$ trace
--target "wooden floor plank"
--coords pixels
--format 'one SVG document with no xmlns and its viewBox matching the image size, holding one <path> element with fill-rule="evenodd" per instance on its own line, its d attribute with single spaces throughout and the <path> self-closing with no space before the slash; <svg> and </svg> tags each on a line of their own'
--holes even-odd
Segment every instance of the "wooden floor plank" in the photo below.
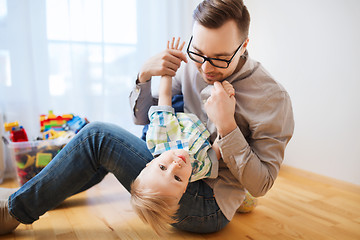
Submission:
<svg viewBox="0 0 360 240">
<path fill-rule="evenodd" d="M 168 239 L 181 240 L 185 239 L 214 240 L 219 239 L 224 240 L 243 239 L 250 240 L 259 239 L 263 240 L 282 239 L 331 239 L 352 240 L 360 239 L 360 186 L 354 185 L 289 167 L 283 166 L 278 178 L 273 187 L 265 197 L 259 198 L 259 203 L 257 207 L 252 213 L 244 214 L 236 214 L 232 221 L 222 231 L 210 234 L 195 234 L 184 232 L 174 229 L 167 235 L 161 238 L 154 233 L 149 226 L 143 224 L 131 209 L 129 193 L 122 187 L 112 175 L 107 176 L 104 181 L 87 191 L 71 197 L 55 209 L 48 212 L 32 225 L 20 225 L 16 231 L 0 238 L 5 240 L 62 239 L 78 240 L 101 239 L 119 239 L 123 240 L 144 239 Z M 17 187 L 16 180 L 7 180 L 0 187 Z"/>
</svg>

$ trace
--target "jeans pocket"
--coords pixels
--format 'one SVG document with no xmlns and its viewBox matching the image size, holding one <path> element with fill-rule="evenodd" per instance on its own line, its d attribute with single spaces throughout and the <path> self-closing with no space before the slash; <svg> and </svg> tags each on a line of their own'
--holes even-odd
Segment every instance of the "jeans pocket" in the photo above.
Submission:
<svg viewBox="0 0 360 240">
<path fill-rule="evenodd" d="M 184 218 L 179 220 L 180 221 L 172 225 L 174 226 L 174 227 L 181 230 L 190 232 L 199 233 L 211 233 L 216 232 L 220 230 L 226 226 L 229 222 L 224 216 L 220 210 L 215 213 L 211 214 L 207 216 L 188 216 Z"/>
</svg>

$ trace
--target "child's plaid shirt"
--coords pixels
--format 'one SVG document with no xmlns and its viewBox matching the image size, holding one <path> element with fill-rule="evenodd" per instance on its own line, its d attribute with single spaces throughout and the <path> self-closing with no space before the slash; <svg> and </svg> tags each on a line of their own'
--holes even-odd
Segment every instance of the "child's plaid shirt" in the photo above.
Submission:
<svg viewBox="0 0 360 240">
<path fill-rule="evenodd" d="M 175 113 L 173 108 L 169 106 L 152 106 L 149 111 L 149 116 L 150 122 L 148 131 L 146 136 L 146 140 L 148 148 L 153 155 L 156 156 L 168 150 L 175 149 L 183 149 L 188 151 L 192 167 L 192 174 L 189 181 L 192 182 L 204 178 L 216 178 L 218 174 L 218 162 L 216 155 L 209 142 L 208 139 L 210 135 L 203 123 L 198 119 L 196 115 L 187 113 Z"/>
</svg>

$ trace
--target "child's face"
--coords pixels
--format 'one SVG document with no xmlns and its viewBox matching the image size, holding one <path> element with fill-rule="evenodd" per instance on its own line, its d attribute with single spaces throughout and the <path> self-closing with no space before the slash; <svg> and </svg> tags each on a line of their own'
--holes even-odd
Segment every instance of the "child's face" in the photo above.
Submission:
<svg viewBox="0 0 360 240">
<path fill-rule="evenodd" d="M 180 150 L 170 150 L 163 153 L 159 156 L 146 165 L 146 166 L 141 172 L 139 176 L 141 184 L 144 188 L 149 188 L 166 196 L 175 197 L 178 202 L 186 189 L 189 179 L 191 175 L 192 169 L 190 161 L 189 154 L 184 150 L 178 149 Z"/>
</svg>

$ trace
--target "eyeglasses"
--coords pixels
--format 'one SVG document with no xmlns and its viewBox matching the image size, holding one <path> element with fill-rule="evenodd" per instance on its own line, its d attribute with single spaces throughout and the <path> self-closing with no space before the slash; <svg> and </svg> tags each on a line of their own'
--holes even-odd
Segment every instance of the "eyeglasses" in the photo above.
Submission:
<svg viewBox="0 0 360 240">
<path fill-rule="evenodd" d="M 204 63 L 207 61 L 212 65 L 215 67 L 220 68 L 224 68 L 222 69 L 228 68 L 231 62 L 235 56 L 236 54 L 243 45 L 245 41 L 236 49 L 232 57 L 228 60 L 223 59 L 213 58 L 206 57 L 197 53 L 190 51 L 190 47 L 193 36 L 191 36 L 187 49 L 187 53 L 190 58 L 191 59 L 196 62 L 199 63 L 203 64 Z"/>
</svg>

